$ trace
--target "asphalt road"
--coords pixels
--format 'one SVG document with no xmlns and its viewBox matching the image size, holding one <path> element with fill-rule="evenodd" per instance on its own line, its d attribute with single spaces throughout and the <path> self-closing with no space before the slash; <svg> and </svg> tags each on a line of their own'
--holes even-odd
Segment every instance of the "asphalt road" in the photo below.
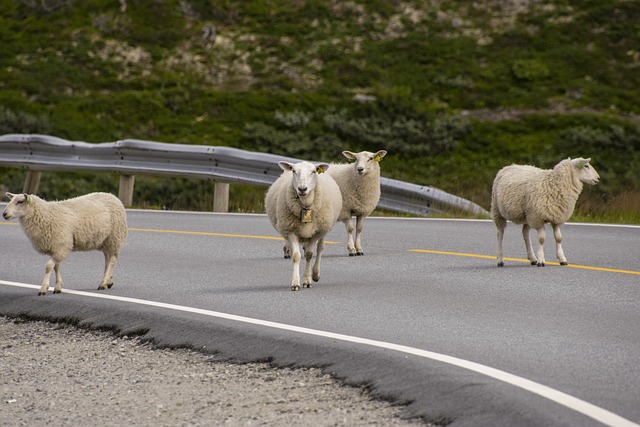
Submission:
<svg viewBox="0 0 640 427">
<path fill-rule="evenodd" d="M 98 327 L 112 327 L 126 334 L 139 333 L 161 345 L 191 347 L 237 361 L 269 361 L 280 366 L 319 366 L 352 384 L 370 384 L 373 394 L 408 404 L 406 414 L 457 426 L 638 426 L 640 420 L 640 228 L 568 224 L 563 229 L 568 268 L 556 265 L 552 234 L 549 229 L 546 249 L 547 267 L 539 268 L 526 263 L 520 228 L 510 223 L 505 234 L 505 268 L 495 267 L 496 229 L 490 221 L 368 218 L 363 239 L 365 257 L 347 257 L 344 226 L 339 223 L 328 237 L 319 280 L 311 289 L 290 292 L 291 262 L 282 259 L 282 243 L 264 215 L 246 215 L 129 211 L 130 236 L 115 272 L 115 286 L 109 291 L 96 291 L 104 267 L 101 253 L 75 253 L 61 266 L 65 286 L 61 295 L 36 296 L 47 257 L 36 254 L 17 223 L 0 222 L 0 314 L 28 314 L 39 317 L 72 319 Z"/>
</svg>

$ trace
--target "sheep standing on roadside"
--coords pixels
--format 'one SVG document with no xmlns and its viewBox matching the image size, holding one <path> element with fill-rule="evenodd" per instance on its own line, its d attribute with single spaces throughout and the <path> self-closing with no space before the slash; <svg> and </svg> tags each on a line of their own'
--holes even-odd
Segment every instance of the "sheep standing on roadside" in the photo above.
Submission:
<svg viewBox="0 0 640 427">
<path fill-rule="evenodd" d="M 113 284 L 112 274 L 121 248 L 125 242 L 128 233 L 125 209 L 118 198 L 108 193 L 93 193 L 59 202 L 48 202 L 35 195 L 5 193 L 11 199 L 2 215 L 7 221 L 18 217 L 27 236 L 36 250 L 51 257 L 46 264 L 44 279 L 38 295 L 46 295 L 49 285 L 51 272 L 55 269 L 56 279 L 54 293 L 60 293 L 63 285 L 60 273 L 60 264 L 73 251 L 102 251 L 105 258 L 105 266 L 104 275 L 98 289 L 112 288 Z"/>
<path fill-rule="evenodd" d="M 342 200 L 339 188 L 333 179 L 323 172 L 329 168 L 328 164 L 314 165 L 306 161 L 294 164 L 282 161 L 278 163 L 284 172 L 270 187 L 265 198 L 265 206 L 267 214 L 272 224 L 285 240 L 285 259 L 289 250 L 293 261 L 293 272 L 291 282 L 291 290 L 296 291 L 300 289 L 300 278 L 299 269 L 301 254 L 299 245 L 303 245 L 306 262 L 303 287 L 310 288 L 312 279 L 317 282 L 319 280 L 321 255 L 324 248 L 324 237 L 332 228 L 336 222 L 342 206 Z M 311 260 L 313 256 L 314 245 L 317 245 L 317 253 L 311 276 Z"/>
<path fill-rule="evenodd" d="M 347 249 L 350 257 L 364 255 L 361 242 L 361 235 L 363 227 L 364 218 L 373 212 L 377 205 L 380 198 L 380 171 L 379 162 L 387 153 L 384 149 L 374 153 L 364 151 L 357 153 L 343 150 L 342 154 L 350 160 L 356 160 L 351 164 L 344 164 L 332 165 L 328 172 L 330 176 L 334 179 L 340 188 L 343 200 L 342 210 L 338 219 L 345 224 L 348 236 Z M 356 232 L 354 245 L 352 216 L 356 216 Z"/>
<path fill-rule="evenodd" d="M 599 182 L 599 175 L 589 163 L 591 159 L 578 158 L 574 159 L 569 158 L 561 161 L 552 170 L 543 170 L 532 166 L 514 165 L 505 167 L 498 172 L 494 180 L 492 189 L 491 216 L 496 225 L 498 243 L 497 266 L 504 266 L 502 242 L 507 220 L 523 225 L 522 232 L 524 239 L 528 258 L 532 265 L 545 266 L 543 245 L 545 240 L 544 224 L 549 222 L 553 229 L 556 245 L 556 254 L 561 266 L 568 264 L 561 245 L 562 239 L 560 228 L 572 215 L 577 200 L 583 188 L 583 182 L 593 186 Z M 529 233 L 531 228 L 537 230 L 539 245 L 537 257 L 534 253 Z"/>
</svg>

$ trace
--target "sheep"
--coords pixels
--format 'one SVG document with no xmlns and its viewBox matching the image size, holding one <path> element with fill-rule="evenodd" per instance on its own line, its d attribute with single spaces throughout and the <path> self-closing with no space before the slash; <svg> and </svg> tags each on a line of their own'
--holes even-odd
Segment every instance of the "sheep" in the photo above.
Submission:
<svg viewBox="0 0 640 427">
<path fill-rule="evenodd" d="M 342 212 L 337 220 L 345 224 L 348 236 L 347 250 L 350 256 L 359 256 L 364 255 L 361 242 L 361 235 L 363 227 L 364 218 L 373 212 L 377 205 L 380 198 L 380 171 L 379 162 L 388 153 L 384 149 L 375 153 L 364 151 L 357 153 L 343 150 L 342 154 L 350 160 L 356 160 L 351 164 L 333 164 L 327 173 L 334 179 L 340 188 L 343 200 Z M 356 232 L 354 245 L 352 216 L 356 216 Z"/>
<path fill-rule="evenodd" d="M 33 194 L 12 194 L 7 192 L 6 196 L 11 199 L 2 215 L 7 221 L 18 217 L 23 229 L 36 251 L 50 256 L 45 269 L 45 275 L 38 295 L 46 295 L 52 270 L 55 270 L 56 278 L 54 294 L 61 293 L 63 284 L 60 272 L 60 264 L 73 251 L 102 251 L 105 259 L 104 275 L 98 289 L 111 288 L 114 284 L 112 274 L 121 248 L 125 242 L 128 233 L 126 213 L 122 204 L 116 196 L 108 193 L 93 193 L 62 201 L 48 202 Z"/>
<path fill-rule="evenodd" d="M 597 172 L 590 164 L 591 158 L 570 158 L 560 161 L 552 170 L 543 170 L 533 166 L 513 165 L 505 167 L 498 172 L 493 182 L 490 214 L 497 228 L 498 249 L 497 258 L 498 267 L 504 267 L 502 242 L 507 220 L 523 225 L 522 232 L 530 265 L 545 266 L 545 260 L 543 246 L 545 239 L 544 225 L 549 222 L 553 229 L 556 245 L 556 255 L 561 265 L 568 265 L 561 243 L 562 239 L 560 228 L 572 215 L 577 200 L 583 188 L 583 184 L 596 185 L 600 178 Z M 531 228 L 537 230 L 539 245 L 537 257 L 534 253 L 529 233 Z"/>
<path fill-rule="evenodd" d="M 324 246 L 325 235 L 332 229 L 336 222 L 342 206 L 342 199 L 340 191 L 336 183 L 329 175 L 322 173 L 330 167 L 325 162 L 316 166 L 309 162 L 291 163 L 283 161 L 277 163 L 284 171 L 268 190 L 265 197 L 265 208 L 270 221 L 275 229 L 285 238 L 285 259 L 289 251 L 293 260 L 293 272 L 291 282 L 291 291 L 300 290 L 300 279 L 299 268 L 301 255 L 299 246 L 302 244 L 306 261 L 303 287 L 312 288 L 311 280 L 318 282 L 320 275 L 320 261 Z M 314 245 L 317 245 L 317 253 L 311 276 L 311 260 L 313 256 Z"/>
</svg>

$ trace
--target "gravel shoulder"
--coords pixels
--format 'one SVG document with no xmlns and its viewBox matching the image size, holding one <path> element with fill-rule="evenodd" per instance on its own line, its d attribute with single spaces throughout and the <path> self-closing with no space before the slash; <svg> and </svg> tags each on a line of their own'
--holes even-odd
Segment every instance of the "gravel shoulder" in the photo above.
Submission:
<svg viewBox="0 0 640 427">
<path fill-rule="evenodd" d="M 215 361 L 203 354 L 183 349 L 158 349 L 136 338 L 118 337 L 106 332 L 90 331 L 67 325 L 36 321 L 24 321 L 0 316 L 0 425 L 23 426 L 182 426 L 244 425 L 253 426 L 425 426 L 421 420 L 403 420 L 398 415 L 402 408 L 371 398 L 364 389 L 345 386 L 317 369 L 282 369 L 263 364 L 234 364 Z"/>
</svg>

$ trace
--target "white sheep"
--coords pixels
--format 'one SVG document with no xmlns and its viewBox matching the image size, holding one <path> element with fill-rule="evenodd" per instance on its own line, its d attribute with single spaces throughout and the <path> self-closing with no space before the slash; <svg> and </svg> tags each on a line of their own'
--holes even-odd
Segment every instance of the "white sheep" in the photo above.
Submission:
<svg viewBox="0 0 640 427">
<path fill-rule="evenodd" d="M 572 215 L 577 200 L 583 188 L 583 183 L 594 185 L 599 182 L 599 175 L 589 163 L 591 159 L 578 158 L 574 159 L 569 158 L 561 161 L 552 170 L 544 170 L 533 166 L 513 165 L 505 167 L 498 172 L 493 182 L 491 206 L 491 216 L 496 225 L 498 243 L 497 266 L 504 266 L 502 242 L 507 220 L 523 225 L 522 232 L 524 239 L 528 258 L 532 265 L 545 266 L 543 245 L 545 240 L 544 224 L 549 222 L 553 229 L 556 245 L 556 254 L 561 266 L 568 264 L 561 245 L 562 239 L 560 228 Z M 534 253 L 529 233 L 531 228 L 537 230 L 539 245 L 537 257 Z"/>
<path fill-rule="evenodd" d="M 340 188 L 343 200 L 342 209 L 338 220 L 345 224 L 348 236 L 347 250 L 350 256 L 364 255 L 361 242 L 361 236 L 364 220 L 376 207 L 380 198 L 380 171 L 379 162 L 387 153 L 384 149 L 375 153 L 364 151 L 357 153 L 343 150 L 342 154 L 350 160 L 356 160 L 351 164 L 333 164 L 328 172 L 336 182 Z M 354 245 L 352 216 L 356 216 L 356 232 Z"/>
<path fill-rule="evenodd" d="M 48 202 L 35 195 L 5 193 L 11 199 L 2 215 L 7 221 L 18 217 L 27 236 L 36 250 L 51 257 L 46 264 L 45 275 L 38 295 L 45 295 L 48 290 L 51 272 L 55 269 L 56 279 L 54 294 L 62 291 L 63 283 L 60 273 L 60 264 L 73 251 L 102 251 L 105 258 L 105 266 L 104 275 L 98 289 L 112 288 L 113 284 L 112 274 L 121 248 L 125 242 L 128 233 L 126 211 L 118 198 L 108 193 L 93 193 L 62 201 Z"/>
<path fill-rule="evenodd" d="M 336 223 L 342 206 L 342 200 L 339 188 L 333 179 L 324 173 L 330 166 L 324 163 L 316 166 L 309 162 L 291 163 L 282 161 L 278 163 L 284 172 L 270 187 L 265 198 L 265 206 L 267 214 L 272 224 L 285 240 L 285 259 L 288 251 L 292 254 L 293 264 L 293 272 L 291 282 L 291 290 L 296 291 L 300 289 L 300 279 L 299 268 L 301 255 L 299 245 L 303 246 L 306 261 L 303 287 L 310 288 L 312 279 L 317 282 L 319 280 L 321 255 L 324 248 L 324 238 Z M 311 276 L 311 260 L 313 256 L 314 245 L 317 245 L 317 253 Z"/>
</svg>

